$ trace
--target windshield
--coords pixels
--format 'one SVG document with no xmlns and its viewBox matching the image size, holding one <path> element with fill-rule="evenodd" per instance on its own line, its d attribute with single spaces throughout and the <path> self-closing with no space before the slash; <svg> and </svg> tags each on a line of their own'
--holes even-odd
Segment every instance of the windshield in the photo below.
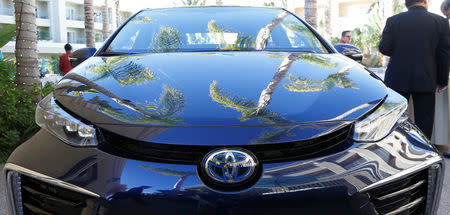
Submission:
<svg viewBox="0 0 450 215">
<path fill-rule="evenodd" d="M 190 8 L 176 8 L 149 10 L 142 11 L 131 19 L 120 31 L 105 50 L 103 54 L 138 53 L 151 53 L 209 51 L 292 51 L 322 53 L 327 53 L 327 50 L 315 35 L 299 20 L 288 12 L 280 9 L 270 8 L 220 7 L 192 7 Z"/>
</svg>

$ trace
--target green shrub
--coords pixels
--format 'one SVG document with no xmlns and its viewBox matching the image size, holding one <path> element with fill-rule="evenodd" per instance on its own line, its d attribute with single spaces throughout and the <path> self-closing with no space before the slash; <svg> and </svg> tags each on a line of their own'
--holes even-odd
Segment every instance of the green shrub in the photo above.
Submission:
<svg viewBox="0 0 450 215">
<path fill-rule="evenodd" d="M 36 105 L 33 100 L 36 96 L 41 97 L 50 93 L 53 89 L 52 83 L 46 83 L 44 87 L 37 85 L 36 86 L 32 93 L 26 93 L 24 89 L 16 86 L 15 81 L 15 64 L 13 60 L 5 59 L 0 61 L 0 119 L 0 163 L 5 162 L 9 155 L 18 145 L 26 140 L 39 130 L 39 127 L 35 124 L 35 120 L 34 116 Z"/>
<path fill-rule="evenodd" d="M 59 54 L 53 54 L 52 53 L 51 58 L 47 64 L 46 65 L 46 69 L 52 74 L 56 74 L 60 75 L 62 74 L 60 70 L 59 69 Z"/>
</svg>

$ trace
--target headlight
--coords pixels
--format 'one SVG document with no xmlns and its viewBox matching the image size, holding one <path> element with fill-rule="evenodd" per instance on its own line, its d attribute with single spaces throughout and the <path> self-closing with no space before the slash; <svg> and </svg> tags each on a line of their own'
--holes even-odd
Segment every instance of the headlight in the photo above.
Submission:
<svg viewBox="0 0 450 215">
<path fill-rule="evenodd" d="M 37 104 L 35 119 L 36 117 L 36 122 L 41 128 L 45 129 L 63 141 L 70 145 L 75 146 L 93 146 L 97 145 L 96 134 L 94 126 L 84 124 L 84 123 L 76 119 L 63 110 L 56 104 L 53 98 L 53 94 L 50 94 L 40 101 L 38 105 Z"/>
<path fill-rule="evenodd" d="M 359 121 L 355 124 L 354 133 L 354 140 L 362 142 L 371 142 L 378 141 L 382 139 L 388 135 L 393 129 L 397 122 L 406 120 L 407 118 L 403 116 L 407 108 L 408 104 L 406 99 L 399 94 L 392 90 L 393 89 L 388 88 L 388 95 L 384 102 L 374 112 L 363 119 Z"/>
</svg>

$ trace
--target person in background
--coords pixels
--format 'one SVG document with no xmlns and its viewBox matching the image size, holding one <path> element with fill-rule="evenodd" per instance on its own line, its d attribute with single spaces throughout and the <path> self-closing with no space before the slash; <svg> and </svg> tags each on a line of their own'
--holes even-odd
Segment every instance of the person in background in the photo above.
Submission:
<svg viewBox="0 0 450 215">
<path fill-rule="evenodd" d="M 449 117 L 450 113 L 449 105 L 450 95 L 447 88 L 442 94 L 436 94 L 436 106 L 435 110 L 436 112 L 435 116 L 434 133 L 433 141 L 436 145 L 439 151 L 446 157 L 450 157 L 450 126 L 449 128 L 450 121 Z M 441 6 L 441 11 L 448 20 L 450 19 L 450 0 L 444 0 Z M 450 38 L 450 31 L 448 35 Z M 450 64 L 450 57 L 449 59 L 449 66 Z M 450 73 L 449 78 L 450 80 Z"/>
<path fill-rule="evenodd" d="M 347 44 L 351 43 L 352 37 L 352 32 L 350 31 L 343 31 L 341 35 L 341 40 L 338 42 L 342 44 Z"/>
<path fill-rule="evenodd" d="M 72 68 L 71 63 L 70 65 L 69 57 L 71 53 L 72 47 L 70 44 L 66 44 L 64 47 L 66 53 L 60 56 L 59 64 L 59 68 L 63 76 L 69 72 Z"/>
<path fill-rule="evenodd" d="M 448 82 L 448 45 L 449 21 L 441 16 L 428 12 L 428 0 L 405 0 L 405 4 L 408 9 L 408 11 L 393 16 L 387 19 L 385 27 L 383 31 L 379 47 L 380 52 L 385 55 L 391 57 L 385 74 L 385 84 L 408 99 L 412 94 L 414 107 L 414 117 L 417 125 L 429 139 L 431 139 L 433 128 L 435 108 L 435 94 L 437 90 L 440 93 L 446 89 Z"/>
</svg>

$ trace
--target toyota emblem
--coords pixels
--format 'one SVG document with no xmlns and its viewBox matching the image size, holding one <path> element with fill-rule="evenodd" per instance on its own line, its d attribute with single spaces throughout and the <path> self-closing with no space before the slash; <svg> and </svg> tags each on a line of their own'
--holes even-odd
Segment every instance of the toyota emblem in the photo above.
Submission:
<svg viewBox="0 0 450 215">
<path fill-rule="evenodd" d="M 243 182 L 251 178 L 255 175 L 255 170 L 258 164 L 255 157 L 249 152 L 245 150 L 239 149 L 218 149 L 220 150 L 213 151 L 206 155 L 203 161 L 203 165 L 204 170 L 209 177 L 214 181 L 218 182 L 222 184 L 233 184 Z"/>
</svg>

